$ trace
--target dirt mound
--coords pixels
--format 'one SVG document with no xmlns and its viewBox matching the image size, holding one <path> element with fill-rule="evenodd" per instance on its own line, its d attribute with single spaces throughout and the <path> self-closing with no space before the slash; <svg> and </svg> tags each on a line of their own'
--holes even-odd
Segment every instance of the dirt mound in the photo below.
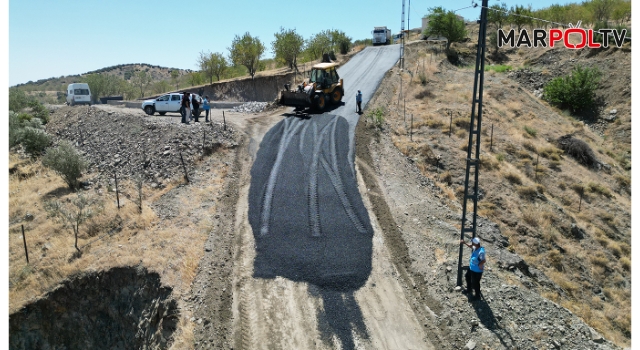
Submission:
<svg viewBox="0 0 640 350">
<path fill-rule="evenodd" d="M 66 139 L 74 143 L 87 159 L 89 163 L 89 172 L 97 171 L 110 177 L 116 170 L 119 176 L 129 176 L 143 174 L 159 186 L 173 177 L 182 175 L 181 153 L 188 169 L 191 169 L 194 162 L 204 152 L 214 150 L 221 146 L 229 148 L 237 145 L 237 132 L 231 127 L 224 128 L 220 123 L 194 123 L 190 125 L 160 121 L 155 121 L 151 118 L 137 116 L 124 113 L 108 112 L 94 108 L 78 107 L 63 107 L 55 110 L 47 127 L 47 132 L 53 135 L 57 140 Z"/>
<path fill-rule="evenodd" d="M 13 349 L 59 348 L 78 349 L 102 348 L 117 349 L 140 349 L 155 348 L 164 349 L 168 347 L 179 317 L 176 301 L 171 298 L 172 289 L 161 285 L 159 275 L 142 268 L 124 267 L 93 273 L 85 274 L 65 281 L 57 288 L 40 299 L 9 316 L 9 347 Z"/>
</svg>

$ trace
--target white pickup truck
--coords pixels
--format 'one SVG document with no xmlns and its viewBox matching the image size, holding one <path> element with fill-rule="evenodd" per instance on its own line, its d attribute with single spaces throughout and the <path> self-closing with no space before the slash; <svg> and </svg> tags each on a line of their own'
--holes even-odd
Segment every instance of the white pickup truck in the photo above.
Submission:
<svg viewBox="0 0 640 350">
<path fill-rule="evenodd" d="M 153 115 L 157 111 L 160 115 L 164 115 L 168 112 L 180 113 L 181 103 L 182 98 L 183 94 L 179 93 L 169 93 L 154 99 L 145 100 L 140 107 L 149 115 Z M 199 95 L 195 94 L 190 94 L 194 96 L 199 103 L 200 107 L 194 116 L 198 116 L 202 110 L 202 99 Z"/>
</svg>

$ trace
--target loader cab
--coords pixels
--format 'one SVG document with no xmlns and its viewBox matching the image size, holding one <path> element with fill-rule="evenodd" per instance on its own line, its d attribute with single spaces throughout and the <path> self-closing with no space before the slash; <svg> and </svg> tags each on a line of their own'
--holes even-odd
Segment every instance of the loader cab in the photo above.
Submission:
<svg viewBox="0 0 640 350">
<path fill-rule="evenodd" d="M 309 80 L 310 83 L 315 83 L 319 84 L 324 88 L 331 86 L 340 82 L 340 79 L 336 69 L 338 64 L 332 63 L 321 63 L 313 66 L 312 69 Z"/>
</svg>

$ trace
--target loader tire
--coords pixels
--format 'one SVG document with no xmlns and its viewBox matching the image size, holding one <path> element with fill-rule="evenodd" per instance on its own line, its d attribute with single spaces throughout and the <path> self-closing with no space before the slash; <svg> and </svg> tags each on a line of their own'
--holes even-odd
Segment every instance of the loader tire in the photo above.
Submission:
<svg viewBox="0 0 640 350">
<path fill-rule="evenodd" d="M 336 104 L 340 103 L 342 99 L 343 93 L 341 89 L 337 88 L 332 92 L 331 97 L 333 103 Z"/>
<path fill-rule="evenodd" d="M 326 99 L 324 95 L 325 94 L 319 94 L 314 96 L 314 104 L 317 110 L 322 112 L 326 107 Z"/>
</svg>

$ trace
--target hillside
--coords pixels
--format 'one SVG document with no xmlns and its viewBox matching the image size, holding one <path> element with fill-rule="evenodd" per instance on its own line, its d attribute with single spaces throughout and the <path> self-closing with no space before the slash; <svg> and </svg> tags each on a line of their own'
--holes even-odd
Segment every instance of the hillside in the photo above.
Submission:
<svg viewBox="0 0 640 350">
<path fill-rule="evenodd" d="M 135 72 L 142 71 L 146 71 L 152 77 L 152 83 L 163 80 L 170 80 L 171 76 L 171 71 L 178 70 L 181 76 L 191 72 L 191 70 L 164 67 L 142 63 L 136 63 L 132 64 L 124 64 L 102 68 L 100 69 L 80 74 L 48 78 L 16 85 L 17 87 L 26 91 L 65 91 L 68 84 L 79 81 L 83 77 L 90 74 L 102 73 L 115 76 L 128 81 Z"/>
<path fill-rule="evenodd" d="M 495 225 L 506 239 L 502 247 L 522 257 L 524 265 L 514 270 L 494 270 L 502 279 L 531 290 L 571 311 L 620 346 L 628 346 L 630 339 L 631 232 L 630 219 L 630 47 L 597 50 L 533 49 L 502 50 L 494 60 L 487 56 L 487 64 L 500 63 L 485 72 L 479 202 L 478 215 Z M 397 148 L 430 180 L 434 182 L 448 200 L 447 206 L 460 214 L 464 182 L 474 65 L 453 65 L 425 42 L 413 42 L 406 47 L 406 71 L 389 73 L 374 102 L 368 106 L 368 114 L 380 108 L 387 119 L 382 132 L 388 135 Z M 588 115 L 575 115 L 552 106 L 539 97 L 544 84 L 553 78 L 567 74 L 578 64 L 588 67 L 598 66 L 602 72 L 601 84 L 596 93 L 601 103 L 595 112 Z M 566 135 L 585 142 L 602 165 L 594 168 L 583 165 L 561 149 L 560 138 Z M 476 37 L 465 43 L 453 45 L 466 63 L 474 62 Z"/>
</svg>

